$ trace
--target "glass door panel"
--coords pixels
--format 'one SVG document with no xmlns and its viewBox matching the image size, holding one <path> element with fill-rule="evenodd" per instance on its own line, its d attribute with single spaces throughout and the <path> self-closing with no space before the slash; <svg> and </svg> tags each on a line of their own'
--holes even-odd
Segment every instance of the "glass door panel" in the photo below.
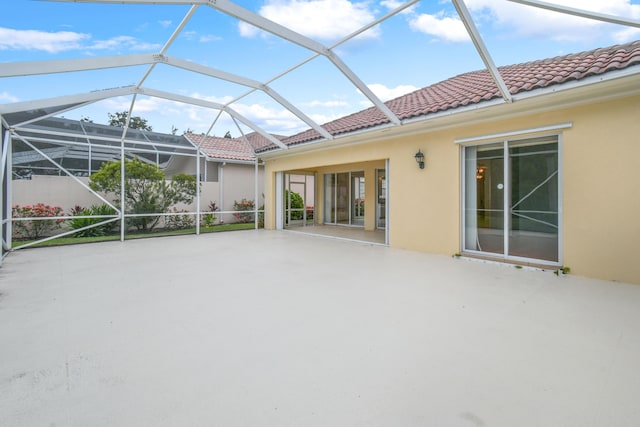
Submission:
<svg viewBox="0 0 640 427">
<path fill-rule="evenodd" d="M 558 143 L 534 144 L 530 142 L 525 144 L 509 144 L 511 205 L 508 255 L 529 258 L 553 261 L 558 261 L 558 226 L 559 222 L 558 207 Z"/>
<path fill-rule="evenodd" d="M 486 146 L 465 148 L 465 249 L 470 250 L 504 254 L 504 165 L 503 144 L 492 144 Z"/>
<path fill-rule="evenodd" d="M 295 174 L 287 173 L 285 176 L 285 189 L 284 194 L 285 204 L 285 226 L 303 226 L 313 222 L 315 202 L 314 204 L 315 194 L 314 175 L 302 174 Z"/>
<path fill-rule="evenodd" d="M 349 173 L 337 173 L 336 178 L 336 224 L 350 224 L 350 191 Z"/>
<path fill-rule="evenodd" d="M 336 174 L 324 174 L 324 215 L 323 222 L 329 224 L 335 224 L 335 215 L 336 211 L 335 207 L 336 183 Z"/>
<path fill-rule="evenodd" d="M 499 254 L 505 257 L 559 262 L 559 169 L 558 140 L 556 136 L 518 141 L 464 148 L 464 250 Z"/>
<path fill-rule="evenodd" d="M 353 172 L 351 175 L 352 188 L 351 189 L 351 224 L 356 225 L 364 226 L 365 192 L 365 181 L 364 172 Z"/>
<path fill-rule="evenodd" d="M 376 171 L 377 184 L 376 192 L 377 196 L 376 207 L 376 228 L 380 229 L 384 229 L 386 226 L 386 171 L 380 169 Z"/>
</svg>

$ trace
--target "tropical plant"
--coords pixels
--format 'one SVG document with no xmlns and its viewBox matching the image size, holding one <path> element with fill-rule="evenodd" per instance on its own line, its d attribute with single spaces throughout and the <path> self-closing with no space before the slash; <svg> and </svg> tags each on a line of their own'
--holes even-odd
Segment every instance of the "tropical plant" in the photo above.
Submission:
<svg viewBox="0 0 640 427">
<path fill-rule="evenodd" d="M 191 204 L 195 196 L 197 186 L 195 177 L 185 174 L 174 175 L 170 180 L 166 180 L 164 172 L 154 165 L 144 163 L 138 159 L 125 160 L 125 187 L 124 191 L 125 207 L 125 212 L 133 214 L 160 213 L 168 212 L 169 208 L 179 203 Z M 107 162 L 95 173 L 90 176 L 90 187 L 95 190 L 114 194 L 114 203 L 120 208 L 121 188 L 121 161 Z M 156 215 L 128 217 L 127 225 L 135 227 L 138 231 L 149 232 L 158 224 L 161 217 Z"/>
<path fill-rule="evenodd" d="M 18 220 L 13 222 L 13 235 L 15 238 L 32 240 L 50 236 L 57 229 L 61 228 L 61 224 L 64 220 L 60 218 L 56 219 L 46 219 Z M 23 206 L 17 205 L 12 206 L 12 218 L 51 218 L 64 216 L 63 208 L 56 206 L 52 206 L 41 203 Z"/>
<path fill-rule="evenodd" d="M 75 216 L 70 220 L 70 227 L 74 229 L 79 229 L 93 225 L 108 219 L 104 217 L 100 218 L 75 218 L 75 217 L 96 216 L 116 215 L 116 210 L 106 204 L 96 205 L 87 208 L 82 208 L 78 206 L 71 209 L 71 215 Z M 93 227 L 74 233 L 74 237 L 97 237 L 112 234 L 117 225 L 117 221 L 113 221 Z"/>
<path fill-rule="evenodd" d="M 202 215 L 201 220 L 202 223 L 204 227 L 212 227 L 215 223 L 217 219 L 217 217 L 213 214 L 220 209 L 217 206 L 216 201 L 211 201 L 208 206 L 207 208 L 207 212 Z"/>
</svg>

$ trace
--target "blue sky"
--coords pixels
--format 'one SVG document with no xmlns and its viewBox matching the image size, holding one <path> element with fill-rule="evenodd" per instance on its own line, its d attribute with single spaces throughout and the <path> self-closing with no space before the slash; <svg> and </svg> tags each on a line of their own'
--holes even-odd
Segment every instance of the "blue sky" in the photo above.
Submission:
<svg viewBox="0 0 640 427">
<path fill-rule="evenodd" d="M 42 61 L 159 52 L 190 9 L 189 5 L 108 4 L 12 0 L 3 3 L 3 19 L 0 25 L 0 62 Z M 423 1 L 335 49 L 341 59 L 384 101 L 467 71 L 485 68 L 450 1 Z M 640 29 L 577 18 L 501 0 L 465 0 L 466 4 L 496 64 L 506 65 L 591 49 L 640 39 Z M 250 26 L 207 6 L 200 6 L 165 54 L 263 82 L 267 81 L 312 56 L 312 52 Z M 297 0 L 241 1 L 237 4 L 302 34 L 327 46 L 390 11 L 401 3 L 397 1 Z M 367 108 L 371 103 L 325 58 L 321 57 L 272 82 L 270 86 L 319 124 Z M 141 66 L 87 72 L 0 79 L 0 103 L 32 100 L 137 84 L 149 66 Z M 248 88 L 158 64 L 142 86 L 223 103 L 245 94 Z M 155 131 L 207 132 L 218 112 L 162 99 L 139 96 L 133 114 L 147 119 Z M 232 107 L 262 128 L 276 134 L 291 135 L 309 127 L 263 93 L 256 92 L 234 103 Z M 640 20 L 640 0 L 546 0 L 552 3 L 633 19 Z M 112 98 L 62 115 L 69 118 L 87 117 L 97 123 L 107 123 L 108 113 L 129 109 L 131 97 Z M 211 132 L 219 137 L 228 131 L 239 134 L 235 124 L 224 114 Z"/>
</svg>

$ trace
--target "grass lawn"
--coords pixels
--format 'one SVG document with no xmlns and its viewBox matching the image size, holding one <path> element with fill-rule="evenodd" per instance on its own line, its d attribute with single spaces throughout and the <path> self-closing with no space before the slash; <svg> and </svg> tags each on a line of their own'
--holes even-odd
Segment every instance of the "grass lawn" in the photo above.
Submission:
<svg viewBox="0 0 640 427">
<path fill-rule="evenodd" d="M 29 247 L 40 247 L 66 245 L 100 242 L 105 241 L 115 241 L 120 240 L 120 234 L 94 237 L 80 237 L 66 236 L 50 240 L 36 244 Z M 125 240 L 183 235 L 195 234 L 196 230 L 195 227 L 185 229 L 166 231 L 160 231 L 148 233 L 139 233 L 133 232 L 125 233 Z M 255 225 L 252 221 L 251 223 L 238 223 L 217 225 L 210 227 L 200 227 L 200 234 L 227 231 L 254 229 Z M 12 247 L 15 248 L 33 242 L 21 240 L 23 241 L 12 241 Z"/>
</svg>

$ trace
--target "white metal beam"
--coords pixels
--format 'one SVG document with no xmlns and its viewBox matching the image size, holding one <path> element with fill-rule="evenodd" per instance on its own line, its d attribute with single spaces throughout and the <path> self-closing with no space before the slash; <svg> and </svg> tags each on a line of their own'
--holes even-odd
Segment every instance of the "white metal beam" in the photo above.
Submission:
<svg viewBox="0 0 640 427">
<path fill-rule="evenodd" d="M 200 4 L 206 5 L 295 44 L 327 57 L 349 80 L 363 94 L 393 123 L 397 125 L 401 124 L 400 120 L 335 53 L 325 46 L 288 28 L 267 19 L 228 0 L 109 0 L 53 0 L 64 2 L 68 1 L 102 3 L 152 4 L 189 4 L 193 5 Z M 330 134 L 309 118 L 296 109 L 296 112 L 291 111 L 326 138 L 331 139 Z M 165 55 L 157 55 L 154 61 L 165 60 Z M 150 71 L 148 71 L 138 85 L 139 87 Z"/>
<path fill-rule="evenodd" d="M 13 135 L 25 144 L 29 146 L 33 150 L 39 154 L 46 160 L 50 162 L 67 175 L 73 179 L 79 184 L 101 200 L 101 201 L 117 211 L 120 211 L 114 205 L 105 198 L 89 187 L 89 186 L 79 179 L 65 168 L 54 160 L 41 150 L 36 147 L 27 140 L 18 134 L 13 131 Z"/>
<path fill-rule="evenodd" d="M 208 3 L 210 7 L 214 8 L 254 26 L 326 57 L 374 104 L 390 121 L 397 125 L 402 124 L 397 117 L 360 79 L 335 53 L 325 46 L 310 39 L 281 25 L 271 21 L 261 16 L 243 8 L 227 0 L 213 0 Z"/>
<path fill-rule="evenodd" d="M 151 64 L 155 62 L 161 62 L 161 58 L 153 54 L 150 53 L 146 54 L 139 54 L 73 59 L 37 61 L 0 63 L 0 77 L 11 77 L 61 73 L 93 70 Z"/>
<path fill-rule="evenodd" d="M 286 108 L 293 114 L 327 139 L 332 139 L 332 135 L 283 97 L 270 87 L 258 81 L 250 79 L 198 64 L 178 58 L 167 56 L 165 63 L 169 65 L 234 83 L 262 91 L 276 101 Z"/>
<path fill-rule="evenodd" d="M 506 0 L 508 1 L 524 5 L 531 6 L 580 17 L 592 19 L 610 23 L 640 28 L 640 20 L 631 19 L 622 17 L 579 9 L 535 0 Z"/>
<path fill-rule="evenodd" d="M 135 86 L 128 86 L 119 88 L 96 91 L 87 93 L 63 96 L 51 98 L 36 100 L 4 104 L 0 104 L 0 114 L 3 114 L 49 108 L 63 105 L 76 104 L 80 104 L 90 102 L 94 102 L 113 97 L 129 95 L 135 92 Z"/>
<path fill-rule="evenodd" d="M 400 125 L 401 123 L 400 119 L 373 93 L 365 83 L 361 81 L 359 77 L 343 63 L 341 59 L 331 51 L 327 56 L 334 64 L 372 103 L 395 125 Z"/>
<path fill-rule="evenodd" d="M 221 110 L 236 118 L 252 129 L 282 148 L 288 148 L 286 145 L 273 136 L 254 124 L 254 123 L 231 108 L 217 103 L 196 98 L 189 97 L 147 88 L 140 88 L 138 93 L 162 98 L 199 106 Z"/>
<path fill-rule="evenodd" d="M 281 148 L 288 149 L 288 146 L 283 143 L 279 140 L 259 127 L 255 125 L 249 120 L 228 106 L 224 107 L 224 111 L 233 117 L 244 123 L 244 124 L 263 136 L 264 137 Z"/>
<path fill-rule="evenodd" d="M 512 102 L 512 97 L 493 60 L 477 29 L 473 20 L 463 0 L 452 0 L 455 7 L 476 48 L 498 88 L 503 99 L 507 102 Z"/>
</svg>

